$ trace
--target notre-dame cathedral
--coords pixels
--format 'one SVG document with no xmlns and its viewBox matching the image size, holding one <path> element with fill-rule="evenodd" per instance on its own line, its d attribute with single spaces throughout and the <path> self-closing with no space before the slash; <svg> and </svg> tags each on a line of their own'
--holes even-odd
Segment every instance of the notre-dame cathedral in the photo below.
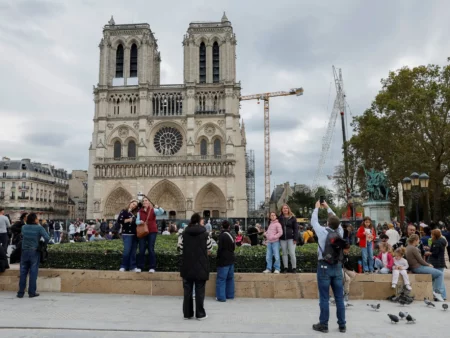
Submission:
<svg viewBox="0 0 450 338">
<path fill-rule="evenodd" d="M 246 139 L 244 126 L 240 124 L 239 106 L 240 84 L 236 80 L 236 38 L 231 24 L 225 14 L 219 22 L 191 22 L 183 39 L 184 63 L 184 84 L 160 84 L 160 65 L 162 57 L 155 37 L 149 24 L 115 24 L 113 17 L 104 27 L 100 47 L 99 81 L 94 88 L 95 107 L 93 136 L 89 152 L 89 173 L 87 218 L 112 218 L 141 192 L 165 209 L 169 218 L 185 219 L 197 211 L 206 217 L 247 217 L 247 207 L 245 164 Z"/>
</svg>

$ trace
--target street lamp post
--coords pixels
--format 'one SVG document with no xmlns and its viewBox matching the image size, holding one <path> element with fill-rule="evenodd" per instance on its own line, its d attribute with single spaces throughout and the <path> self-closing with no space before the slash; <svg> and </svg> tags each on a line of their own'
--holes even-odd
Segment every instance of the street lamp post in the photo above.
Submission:
<svg viewBox="0 0 450 338">
<path fill-rule="evenodd" d="M 404 191 L 411 191 L 411 195 L 413 199 L 416 203 L 416 221 L 419 225 L 419 201 L 422 194 L 422 190 L 427 190 L 429 183 L 429 177 L 427 174 L 423 173 L 419 175 L 417 172 L 413 172 L 409 177 L 405 177 L 402 181 Z"/>
</svg>

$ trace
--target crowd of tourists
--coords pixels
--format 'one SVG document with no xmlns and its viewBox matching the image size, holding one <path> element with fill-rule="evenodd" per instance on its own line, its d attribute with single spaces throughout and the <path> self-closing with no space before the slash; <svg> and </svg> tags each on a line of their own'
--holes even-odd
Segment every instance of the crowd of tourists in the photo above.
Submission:
<svg viewBox="0 0 450 338">
<path fill-rule="evenodd" d="M 317 203 L 309 225 L 302 229 L 288 205 L 283 205 L 280 214 L 272 212 L 268 215 L 270 222 L 265 232 L 259 224 L 250 226 L 245 235 L 238 221 L 233 227 L 228 221 L 222 221 L 220 233 L 213 231 L 210 220 L 205 221 L 197 212 L 191 218 L 189 224 L 182 224 L 180 230 L 173 222 L 163 225 L 163 235 L 178 235 L 177 247 L 181 258 L 180 270 L 184 289 L 183 312 L 185 319 L 196 318 L 200 320 L 208 318 L 204 306 L 205 284 L 209 277 L 209 259 L 213 246 L 217 246 L 217 266 L 216 301 L 223 302 L 234 298 L 234 253 L 237 246 L 266 245 L 266 268 L 262 273 L 297 273 L 297 264 L 295 250 L 297 245 L 318 243 L 318 260 L 317 273 L 320 302 L 320 321 L 312 327 L 315 331 L 328 332 L 330 286 L 333 291 L 337 311 L 339 331 L 346 332 L 345 308 L 349 295 L 351 283 L 357 273 L 371 273 L 392 274 L 392 287 L 396 289 L 400 275 L 407 290 L 412 290 L 408 273 L 428 274 L 432 276 L 433 294 L 436 301 L 446 301 L 446 290 L 444 282 L 445 252 L 449 252 L 450 228 L 441 223 L 428 225 L 422 222 L 418 225 L 410 224 L 402 226 L 396 223 L 374 226 L 370 218 L 366 216 L 356 232 L 351 225 L 341 226 L 341 222 L 325 202 Z M 146 265 L 146 250 L 149 258 L 149 272 L 154 274 L 157 266 L 155 248 L 158 231 L 156 217 L 163 214 L 164 210 L 144 196 L 141 201 L 133 200 L 119 213 L 116 224 L 103 222 L 88 224 L 81 220 L 70 224 L 68 233 L 71 241 L 77 242 L 82 238 L 90 241 L 107 239 L 109 234 L 122 239 L 124 246 L 123 254 L 119 271 L 141 272 Z M 12 227 L 12 245 L 21 242 L 22 251 L 18 297 L 24 297 L 27 275 L 30 274 L 29 297 L 37 297 L 36 282 L 39 261 L 40 241 L 47 242 L 52 238 L 56 239 L 63 228 L 39 219 L 36 214 L 24 214 Z M 362 255 L 357 272 L 349 263 L 349 245 L 359 245 Z M 319 224 L 318 211 L 321 207 L 327 209 L 329 216 L 326 225 Z M 8 227 L 10 222 L 0 209 L 0 231 L 3 223 Z M 7 246 L 1 236 L 0 251 Z"/>
</svg>

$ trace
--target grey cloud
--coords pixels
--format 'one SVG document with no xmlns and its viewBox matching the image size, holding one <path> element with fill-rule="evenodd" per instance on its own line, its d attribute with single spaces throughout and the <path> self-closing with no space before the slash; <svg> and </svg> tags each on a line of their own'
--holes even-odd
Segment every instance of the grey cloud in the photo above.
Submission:
<svg viewBox="0 0 450 338">
<path fill-rule="evenodd" d="M 34 131 L 25 136 L 25 140 L 32 144 L 36 146 L 40 146 L 55 147 L 64 146 L 66 141 L 69 139 L 67 135 L 57 131 Z"/>
<path fill-rule="evenodd" d="M 53 1 L 23 0 L 19 0 L 15 2 L 17 11 L 23 15 L 28 16 L 44 18 L 51 17 L 60 14 L 64 11 L 64 5 L 60 2 Z"/>
</svg>

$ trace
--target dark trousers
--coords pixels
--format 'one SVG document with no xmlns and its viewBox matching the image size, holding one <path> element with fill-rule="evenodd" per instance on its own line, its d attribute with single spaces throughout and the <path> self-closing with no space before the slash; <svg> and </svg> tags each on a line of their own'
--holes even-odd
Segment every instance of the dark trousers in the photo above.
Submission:
<svg viewBox="0 0 450 338">
<path fill-rule="evenodd" d="M 26 286 L 26 282 L 28 273 L 29 273 L 29 281 L 28 294 L 33 296 L 36 292 L 36 288 L 40 259 L 40 252 L 35 250 L 23 250 L 21 255 L 20 268 L 20 275 L 19 288 L 18 295 L 23 296 L 25 291 Z"/>
<path fill-rule="evenodd" d="M 145 265 L 145 252 L 147 247 L 148 247 L 149 255 L 149 269 L 155 269 L 156 271 L 156 261 L 155 246 L 157 235 L 157 233 L 151 233 L 145 237 L 141 238 L 138 239 L 139 251 L 139 253 L 137 259 L 137 266 L 142 270 L 144 269 Z"/>
<path fill-rule="evenodd" d="M 196 318 L 202 318 L 206 316 L 206 313 L 204 308 L 205 288 L 206 281 L 195 280 L 191 280 L 183 279 L 184 296 L 183 305 L 183 310 L 184 318 L 194 318 L 194 301 L 192 295 L 194 285 L 195 283 L 195 314 Z"/>
<path fill-rule="evenodd" d="M 0 245 L 2 245 L 5 250 L 6 255 L 7 253 L 7 252 L 9 241 L 9 237 L 7 233 L 0 233 Z"/>
</svg>

